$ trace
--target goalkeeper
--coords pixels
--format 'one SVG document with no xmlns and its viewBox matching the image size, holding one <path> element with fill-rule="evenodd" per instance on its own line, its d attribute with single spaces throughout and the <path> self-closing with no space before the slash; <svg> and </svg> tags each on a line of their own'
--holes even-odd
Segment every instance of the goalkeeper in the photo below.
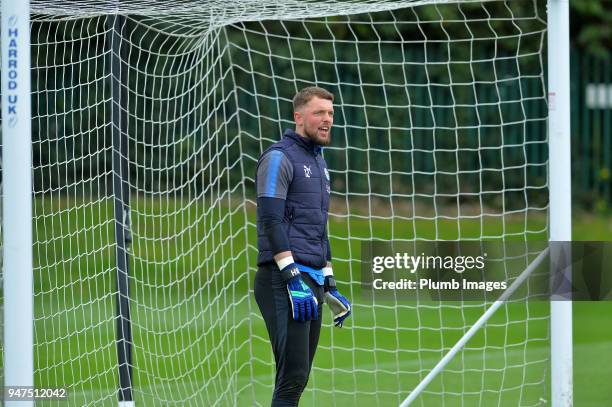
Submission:
<svg viewBox="0 0 612 407">
<path fill-rule="evenodd" d="M 255 278 L 254 292 L 256 300 L 267 327 L 276 363 L 275 387 L 271 407 L 297 406 L 308 379 L 320 334 L 322 301 L 327 302 L 334 315 L 335 326 L 341 326 L 352 310 L 350 304 L 337 290 L 331 267 L 331 252 L 326 228 L 330 193 L 329 173 L 321 154 L 322 146 L 330 144 L 333 119 L 333 94 L 321 88 L 309 87 L 297 93 L 293 100 L 295 131 L 286 129 L 282 139 L 264 152 L 258 162 L 256 179 L 257 197 L 258 269 Z"/>
</svg>

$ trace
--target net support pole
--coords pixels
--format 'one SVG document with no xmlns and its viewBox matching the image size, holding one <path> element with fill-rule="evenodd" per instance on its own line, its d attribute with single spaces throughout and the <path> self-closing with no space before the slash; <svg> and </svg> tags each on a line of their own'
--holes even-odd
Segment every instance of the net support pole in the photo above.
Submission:
<svg viewBox="0 0 612 407">
<path fill-rule="evenodd" d="M 130 211 L 129 206 L 130 194 L 128 178 L 128 144 L 126 112 L 127 108 L 126 74 L 123 62 L 125 58 L 122 51 L 121 36 L 126 17 L 117 14 L 109 16 L 112 49 L 111 56 L 111 73 L 112 132 L 113 182 L 116 252 L 116 277 L 117 281 L 116 316 L 116 336 L 119 378 L 118 402 L 120 407 L 133 407 L 132 336 L 130 309 L 129 274 L 130 254 L 128 249 L 131 242 L 130 223 Z"/>
<path fill-rule="evenodd" d="M 570 128 L 570 63 L 569 34 L 569 0 L 548 0 L 548 58 L 549 118 L 548 122 L 549 152 L 550 234 L 550 241 L 565 242 L 571 241 L 571 151 Z M 572 308 L 572 301 L 566 300 L 551 301 L 551 394 L 553 407 L 569 407 L 573 405 Z M 565 269 L 566 275 L 571 278 L 571 270 Z"/>
<path fill-rule="evenodd" d="M 408 396 L 400 405 L 400 407 L 409 407 L 423 391 L 465 345 L 471 339 L 475 333 L 485 325 L 490 318 L 513 294 L 542 262 L 549 253 L 549 249 L 547 248 L 542 251 L 514 281 L 508 288 L 486 311 L 455 344 Z"/>
<path fill-rule="evenodd" d="M 2 215 L 3 257 L 4 333 L 4 386 L 33 386 L 33 244 L 32 221 L 31 89 L 30 30 L 30 0 L 13 1 L 2 0 L 1 7 L 2 91 L 2 134 L 3 138 L 2 153 L 3 211 Z M 34 401 L 5 401 L 5 406 L 34 406 Z"/>
</svg>

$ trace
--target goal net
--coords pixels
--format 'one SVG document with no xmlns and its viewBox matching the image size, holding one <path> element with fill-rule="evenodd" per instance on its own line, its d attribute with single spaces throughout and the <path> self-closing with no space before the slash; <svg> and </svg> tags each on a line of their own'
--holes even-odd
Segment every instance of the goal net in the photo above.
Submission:
<svg viewBox="0 0 612 407">
<path fill-rule="evenodd" d="M 258 156 L 292 124 L 291 98 L 302 87 L 316 85 L 335 93 L 335 114 L 331 145 L 324 149 L 332 184 L 329 230 L 338 289 L 353 301 L 353 313 L 343 329 L 332 328 L 327 310 L 311 377 L 300 406 L 385 406 L 398 405 L 485 311 L 488 301 L 447 302 L 388 300 L 363 295 L 361 284 L 361 243 L 372 241 L 487 240 L 524 242 L 548 239 L 547 114 L 545 79 L 546 11 L 542 1 L 272 1 L 216 2 L 188 0 L 166 1 L 73 1 L 31 0 L 34 212 L 34 356 L 36 385 L 68 387 L 70 406 L 115 405 L 120 384 L 117 344 L 122 338 L 130 344 L 131 391 L 136 405 L 225 406 L 268 405 L 273 387 L 274 365 L 267 333 L 253 297 L 253 278 L 256 270 L 255 169 Z M 547 303 L 521 300 L 505 303 L 415 401 L 421 406 L 532 406 L 545 404 L 549 394 L 549 309 Z M 129 303 L 130 315 L 116 311 L 118 297 Z M 117 320 L 132 327 L 130 336 L 120 336 Z M 116 278 L 127 275 L 129 293 L 119 289 Z M 514 260 L 523 270 L 532 258 L 526 255 Z M 119 256 L 127 263 L 118 272 Z"/>
</svg>

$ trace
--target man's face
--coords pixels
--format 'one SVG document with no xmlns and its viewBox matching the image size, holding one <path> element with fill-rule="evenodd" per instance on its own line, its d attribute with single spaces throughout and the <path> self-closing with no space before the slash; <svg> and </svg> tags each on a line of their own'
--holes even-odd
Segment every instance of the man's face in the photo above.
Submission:
<svg viewBox="0 0 612 407">
<path fill-rule="evenodd" d="M 294 113 L 294 118 L 296 125 L 296 132 L 311 139 L 318 145 L 325 146 L 330 144 L 331 140 L 331 129 L 333 122 L 333 104 L 330 100 L 313 97 L 306 105 Z"/>
</svg>

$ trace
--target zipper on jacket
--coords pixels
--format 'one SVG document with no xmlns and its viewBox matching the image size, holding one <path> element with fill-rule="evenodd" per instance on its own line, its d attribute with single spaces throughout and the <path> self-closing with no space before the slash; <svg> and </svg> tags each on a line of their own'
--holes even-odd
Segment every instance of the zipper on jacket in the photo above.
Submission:
<svg viewBox="0 0 612 407">
<path fill-rule="evenodd" d="M 323 216 L 324 204 L 324 195 L 326 192 L 326 185 L 324 167 L 321 162 L 322 162 L 322 155 L 318 154 L 314 156 L 319 170 L 320 177 L 321 195 L 321 202 L 320 209 Z M 321 248 L 323 254 L 325 251 L 325 246 L 324 239 L 326 228 L 326 223 L 323 227 L 323 232 L 320 239 L 321 241 Z"/>
</svg>

